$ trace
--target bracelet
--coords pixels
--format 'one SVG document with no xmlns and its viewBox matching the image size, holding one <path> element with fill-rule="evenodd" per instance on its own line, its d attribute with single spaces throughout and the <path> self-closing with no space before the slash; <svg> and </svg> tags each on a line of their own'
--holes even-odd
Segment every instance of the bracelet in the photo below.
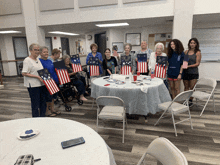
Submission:
<svg viewBox="0 0 220 165">
<path fill-rule="evenodd" d="M 178 73 L 181 74 L 182 76 L 182 73 Z"/>
</svg>

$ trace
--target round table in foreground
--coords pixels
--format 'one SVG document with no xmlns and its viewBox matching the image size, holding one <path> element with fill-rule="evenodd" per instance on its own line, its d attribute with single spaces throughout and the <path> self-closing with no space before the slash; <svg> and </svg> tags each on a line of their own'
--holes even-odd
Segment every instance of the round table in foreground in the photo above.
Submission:
<svg viewBox="0 0 220 165">
<path fill-rule="evenodd" d="M 0 165 L 12 165 L 16 162 L 17 158 L 21 155 L 32 154 L 35 159 L 42 158 L 38 163 L 40 165 L 103 165 L 107 165 L 114 164 L 114 160 L 110 157 L 112 153 L 109 153 L 108 147 L 102 137 L 89 127 L 85 125 L 75 121 L 65 119 L 53 118 L 26 118 L 28 119 L 9 120 L 11 121 L 0 122 Z M 39 135 L 31 139 L 22 141 L 17 138 L 18 134 L 23 131 L 30 129 L 36 129 L 40 131 Z M 66 149 L 62 149 L 61 144 L 62 141 L 73 139 L 79 137 L 83 137 L 85 140 L 85 144 L 80 145 L 71 147 Z"/>
<path fill-rule="evenodd" d="M 143 82 L 146 86 L 138 86 L 128 81 L 123 85 L 118 85 L 114 83 L 109 82 L 105 79 L 102 79 L 105 77 L 103 77 L 95 79 L 96 80 L 92 81 L 91 90 L 91 97 L 96 98 L 100 96 L 115 96 L 120 98 L 124 101 L 126 108 L 127 113 L 131 114 L 146 115 L 149 113 L 155 114 L 155 113 L 160 111 L 160 109 L 158 109 L 158 104 L 169 101 L 171 101 L 171 98 L 168 90 L 162 80 L 158 78 L 153 78 L 149 85 L 146 85 L 145 83 L 149 82 L 149 80 L 144 80 Z M 143 88 L 146 88 L 145 92 L 143 92 Z M 109 86 L 105 86 L 105 84 L 110 84 Z"/>
</svg>

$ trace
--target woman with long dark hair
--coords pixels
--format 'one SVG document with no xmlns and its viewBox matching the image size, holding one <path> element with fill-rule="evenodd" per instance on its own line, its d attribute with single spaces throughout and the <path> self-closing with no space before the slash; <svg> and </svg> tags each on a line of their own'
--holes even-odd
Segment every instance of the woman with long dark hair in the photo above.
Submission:
<svg viewBox="0 0 220 165">
<path fill-rule="evenodd" d="M 183 71 L 182 66 L 184 57 L 184 53 L 183 51 L 184 49 L 182 43 L 178 39 L 174 39 L 170 41 L 168 45 L 168 63 L 169 63 L 167 75 L 169 83 L 172 96 L 172 98 L 175 98 L 180 92 L 180 81 L 182 77 L 182 73 Z"/>
<path fill-rule="evenodd" d="M 187 68 L 182 71 L 184 71 L 183 80 L 185 88 L 184 89 L 185 91 L 193 89 L 196 83 L 198 78 L 199 78 L 198 66 L 200 65 L 201 59 L 201 52 L 199 48 L 199 43 L 197 39 L 198 38 L 191 38 L 188 43 L 188 50 L 185 51 L 185 54 L 188 55 L 189 59 L 188 63 L 188 67 Z M 190 98 L 189 103 L 191 106 L 192 104 L 192 99 L 194 98 Z"/>
<path fill-rule="evenodd" d="M 117 62 L 115 58 L 116 57 L 111 56 L 111 52 L 109 48 L 106 48 L 104 54 L 105 52 L 105 59 L 103 61 L 103 69 L 104 69 L 106 73 L 105 72 L 106 76 L 112 75 L 110 74 L 115 74 L 116 72 Z"/>
</svg>

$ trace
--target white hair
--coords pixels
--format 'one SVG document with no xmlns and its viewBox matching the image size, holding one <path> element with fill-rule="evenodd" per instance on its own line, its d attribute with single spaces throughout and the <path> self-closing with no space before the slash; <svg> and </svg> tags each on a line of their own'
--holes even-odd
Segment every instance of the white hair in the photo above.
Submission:
<svg viewBox="0 0 220 165">
<path fill-rule="evenodd" d="M 158 42 L 155 46 L 155 52 L 158 46 L 162 46 L 162 52 L 164 49 L 164 44 L 160 42 Z"/>
</svg>

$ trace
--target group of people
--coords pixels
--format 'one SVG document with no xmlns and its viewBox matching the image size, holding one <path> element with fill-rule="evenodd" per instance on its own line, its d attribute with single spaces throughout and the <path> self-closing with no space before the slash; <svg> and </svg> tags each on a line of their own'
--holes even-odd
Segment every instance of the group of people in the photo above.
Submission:
<svg viewBox="0 0 220 165">
<path fill-rule="evenodd" d="M 121 74 L 121 70 L 122 66 L 121 57 L 124 56 L 131 56 L 131 73 L 134 74 L 137 72 L 137 54 L 147 54 L 148 70 L 146 73 L 141 73 L 144 75 L 149 75 L 154 74 L 155 64 L 156 66 L 156 60 L 157 56 L 168 56 L 168 63 L 167 76 L 164 80 L 165 84 L 170 91 L 173 100 L 180 92 L 180 81 L 182 78 L 184 83 L 185 89 L 183 90 L 188 90 L 193 89 L 199 77 L 198 67 L 201 61 L 201 52 L 199 48 L 199 41 L 195 38 L 191 38 L 188 43 L 188 50 L 185 50 L 181 41 L 177 39 L 172 39 L 169 43 L 167 48 L 168 52 L 167 54 L 162 51 L 164 51 L 164 47 L 163 43 L 157 43 L 155 46 L 155 51 L 153 52 L 147 48 L 147 42 L 142 40 L 141 45 L 141 50 L 135 52 L 135 54 L 131 53 L 132 48 L 131 44 L 124 44 L 124 52 L 120 56 L 117 52 L 117 47 L 113 47 L 113 54 L 111 57 L 111 50 L 108 48 L 105 49 L 105 58 L 103 61 L 101 53 L 97 52 L 98 47 L 95 43 L 90 46 L 92 52 L 88 54 L 86 61 L 87 65 L 90 57 L 97 57 L 99 60 L 100 76 L 103 72 L 102 65 L 105 72 L 105 75 L 109 76 L 108 75 L 117 73 Z M 188 67 L 183 69 L 184 55 L 188 55 L 189 59 L 188 60 Z M 189 99 L 190 105 L 192 105 L 192 98 Z M 169 88 L 168 86 L 167 79 L 169 83 Z"/>
<path fill-rule="evenodd" d="M 32 44 L 29 46 L 30 56 L 26 57 L 23 63 L 22 75 L 24 76 L 24 86 L 26 86 L 28 90 L 31 101 L 32 115 L 32 117 L 41 117 L 48 116 L 53 117 L 57 115 L 61 114 L 61 112 L 54 109 L 54 100 L 57 99 L 58 93 L 51 95 L 43 83 L 43 79 L 39 76 L 38 71 L 42 69 L 47 69 L 56 83 L 58 87 L 59 86 L 59 82 L 53 63 L 58 61 L 60 57 L 60 50 L 56 49 L 52 49 L 52 54 L 49 58 L 48 48 L 45 46 L 40 47 L 38 44 Z M 62 57 L 63 59 L 66 67 L 74 87 L 75 85 L 80 96 L 80 100 L 84 100 L 84 101 L 88 100 L 84 97 L 85 91 L 85 78 L 81 76 L 81 77 L 77 78 L 77 73 L 73 72 L 70 62 L 70 56 L 66 55 Z M 37 57 L 40 55 L 40 58 Z"/>
<path fill-rule="evenodd" d="M 91 44 L 90 48 L 91 50 L 86 59 L 86 64 L 89 65 L 89 61 L 90 57 L 97 57 L 99 62 L 99 76 L 103 75 L 103 68 L 107 76 L 112 74 L 121 73 L 122 64 L 121 59 L 122 56 L 130 56 L 131 72 L 132 74 L 136 74 L 137 70 L 137 54 L 147 54 L 148 71 L 141 74 L 148 75 L 154 74 L 155 65 L 157 56 L 168 56 L 168 61 L 167 78 L 163 79 L 166 86 L 170 91 L 172 98 L 175 98 L 180 92 L 180 80 L 183 79 L 185 90 L 189 90 L 193 88 L 199 78 L 198 67 L 200 65 L 201 57 L 201 52 L 199 48 L 199 41 L 195 38 L 191 38 L 188 43 L 188 50 L 184 51 L 183 44 L 177 39 L 172 39 L 169 43 L 167 48 L 169 53 L 164 53 L 164 47 L 163 43 L 157 43 L 155 46 L 155 51 L 153 52 L 147 48 L 147 42 L 142 40 L 141 45 L 141 50 L 137 51 L 135 54 L 131 53 L 132 48 L 131 44 L 124 44 L 124 52 L 120 56 L 117 52 L 117 46 L 113 46 L 112 50 L 113 52 L 111 56 L 111 49 L 107 48 L 105 50 L 105 58 L 103 59 L 101 53 L 97 52 L 98 48 L 97 44 Z M 37 71 L 42 69 L 47 68 L 55 82 L 59 87 L 59 82 L 53 63 L 58 61 L 60 57 L 60 51 L 57 49 L 53 49 L 51 56 L 49 58 L 48 48 L 45 46 L 41 47 L 37 44 L 32 44 L 29 46 L 30 56 L 26 58 L 23 63 L 22 75 L 24 76 L 24 84 L 27 88 L 31 99 L 32 115 L 34 117 L 55 116 L 60 114 L 61 112 L 54 110 L 54 100 L 57 99 L 57 93 L 51 96 L 43 83 L 43 79 L 39 75 Z M 73 71 L 71 64 L 71 60 L 69 55 L 63 55 L 62 59 L 64 62 L 74 87 L 75 85 L 80 96 L 80 100 L 87 100 L 84 96 L 86 83 L 85 78 L 81 76 L 77 73 Z M 183 61 L 186 54 L 189 58 L 187 68 L 183 69 Z M 189 100 L 192 105 L 192 98 Z M 169 83 L 169 88 L 168 88 L 167 79 Z M 90 77 L 91 80 L 94 77 Z M 40 55 L 40 58 L 37 57 Z"/>
</svg>

